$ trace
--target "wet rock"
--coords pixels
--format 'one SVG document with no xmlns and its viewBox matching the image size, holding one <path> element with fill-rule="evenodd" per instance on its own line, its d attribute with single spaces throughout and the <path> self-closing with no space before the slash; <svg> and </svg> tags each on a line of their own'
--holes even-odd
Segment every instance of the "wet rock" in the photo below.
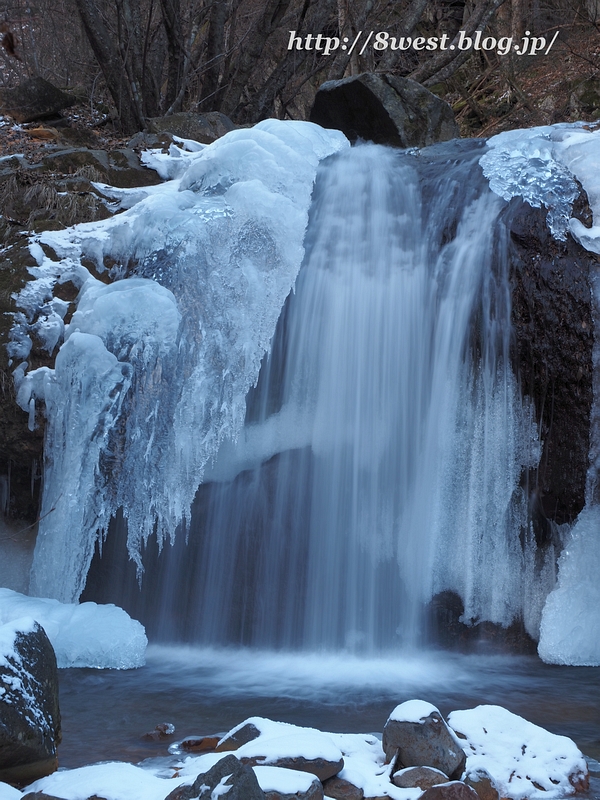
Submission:
<svg viewBox="0 0 600 800">
<path fill-rule="evenodd" d="M 164 741 L 170 738 L 175 732 L 175 726 L 170 723 L 161 723 L 155 727 L 155 729 L 142 735 L 141 738 L 144 741 Z"/>
<path fill-rule="evenodd" d="M 393 711 L 384 727 L 382 744 L 388 763 L 396 756 L 395 767 L 428 766 L 441 771 L 451 778 L 461 777 L 466 761 L 466 756 L 456 737 L 446 723 L 438 709 L 425 701 L 413 700 L 402 704 Z"/>
<path fill-rule="evenodd" d="M 363 790 L 345 779 L 337 777 L 333 777 L 325 781 L 323 784 L 324 791 L 327 797 L 333 798 L 333 800 L 363 800 L 364 796 Z"/>
<path fill-rule="evenodd" d="M 226 115 L 219 112 L 195 113 L 189 112 L 183 112 L 167 116 L 148 119 L 145 131 L 152 134 L 171 134 L 186 139 L 190 139 L 205 144 L 209 144 L 237 127 Z"/>
<path fill-rule="evenodd" d="M 465 605 L 459 595 L 450 591 L 445 591 L 435 595 L 426 608 L 427 629 L 432 641 L 445 648 L 465 652 L 494 652 L 522 654 L 537 654 L 537 644 L 527 632 L 522 620 L 517 620 L 507 627 L 487 621 L 470 625 L 465 624 L 462 620 Z"/>
<path fill-rule="evenodd" d="M 253 723 L 247 722 L 240 727 L 235 728 L 224 737 L 219 740 L 215 748 L 216 752 L 221 752 L 237 750 L 241 746 L 260 737 L 260 731 Z"/>
<path fill-rule="evenodd" d="M 499 800 L 499 793 L 494 784 L 492 779 L 487 770 L 482 768 L 468 772 L 464 779 L 465 784 L 475 790 L 480 800 Z"/>
<path fill-rule="evenodd" d="M 205 773 L 199 775 L 191 786 L 181 786 L 175 789 L 167 796 L 166 800 L 211 800 L 211 798 L 226 794 L 228 800 L 265 800 L 265 794 L 260 787 L 254 772 L 249 766 L 241 764 L 239 760 L 233 755 L 227 755 Z"/>
<path fill-rule="evenodd" d="M 448 776 L 440 770 L 429 767 L 419 767 L 405 768 L 394 773 L 392 777 L 392 783 L 399 788 L 418 788 L 425 790 L 439 784 L 448 782 Z"/>
<path fill-rule="evenodd" d="M 55 771 L 58 765 L 56 751 L 61 739 L 61 729 L 58 696 L 58 675 L 54 651 L 43 628 L 37 623 L 32 621 L 31 628 L 19 631 L 10 623 L 0 628 L 0 688 L 0 781 L 26 784 Z"/>
<path fill-rule="evenodd" d="M 459 130 L 450 106 L 419 84 L 407 78 L 383 74 L 364 73 L 357 76 L 324 83 L 318 90 L 309 120 L 325 127 L 341 130 L 352 142 L 361 139 L 401 147 L 424 146 L 460 137 Z"/>
<path fill-rule="evenodd" d="M 0 110 L 14 119 L 19 123 L 26 123 L 55 116 L 61 110 L 70 106 L 76 102 L 76 98 L 72 97 L 59 89 L 41 77 L 33 77 L 13 88 L 5 88 L 0 91 Z"/>
<path fill-rule="evenodd" d="M 180 742 L 178 746 L 178 750 L 189 752 L 208 752 L 215 751 L 220 740 L 220 736 L 216 735 L 215 736 L 193 737 L 188 737 Z"/>
<path fill-rule="evenodd" d="M 584 506 L 586 478 L 589 461 L 590 416 L 592 400 L 592 373 L 593 322 L 589 273 L 597 269 L 598 257 L 586 251 L 568 235 L 566 242 L 555 241 L 547 227 L 545 210 L 531 208 L 515 198 L 510 204 L 505 215 L 511 238 L 512 321 L 514 331 L 513 364 L 523 394 L 533 400 L 543 448 L 539 466 L 524 477 L 525 489 L 528 493 L 531 517 L 537 545 L 557 544 L 556 525 L 573 522 Z M 586 223 L 590 211 L 580 202 L 574 211 Z"/>
<path fill-rule="evenodd" d="M 308 759 L 301 756 L 291 757 L 268 758 L 264 756 L 241 756 L 242 763 L 252 766 L 265 765 L 306 772 L 313 774 L 322 782 L 334 776 L 343 769 L 344 763 L 343 759 L 336 761 L 330 761 L 323 758 Z"/>
<path fill-rule="evenodd" d="M 420 800 L 478 800 L 478 795 L 471 787 L 460 781 L 450 782 L 434 786 L 426 790 L 424 794 L 421 796 Z"/>
</svg>

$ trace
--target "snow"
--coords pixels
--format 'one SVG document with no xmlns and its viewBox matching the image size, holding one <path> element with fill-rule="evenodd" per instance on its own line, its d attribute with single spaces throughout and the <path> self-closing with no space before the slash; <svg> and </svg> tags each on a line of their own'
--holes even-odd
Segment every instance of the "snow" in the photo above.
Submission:
<svg viewBox="0 0 600 800">
<path fill-rule="evenodd" d="M 87 800 L 92 796 L 102 797 L 106 800 L 164 800 L 167 794 L 184 782 L 177 779 L 166 780 L 157 777 L 149 771 L 130 764 L 119 762 L 112 762 L 68 770 L 60 770 L 27 786 L 27 792 L 41 792 L 69 800 Z"/>
<path fill-rule="evenodd" d="M 294 794 L 300 792 L 307 792 L 314 781 L 318 780 L 314 775 L 301 771 L 275 767 L 263 766 L 257 766 L 253 768 L 260 786 L 264 792 L 275 791 L 284 794 Z"/>
<path fill-rule="evenodd" d="M 392 720 L 419 723 L 425 720 L 430 714 L 435 713 L 441 718 L 441 714 L 437 708 L 431 704 L 425 701 L 416 699 L 407 701 L 397 706 L 392 712 L 388 719 Z"/>
<path fill-rule="evenodd" d="M 574 787 L 569 780 L 569 776 L 582 777 L 587 771 L 585 759 L 572 740 L 549 732 L 499 706 L 491 705 L 482 705 L 473 709 L 453 712 L 448 716 L 448 723 L 454 731 L 467 737 L 461 744 L 467 755 L 466 771 L 471 772 L 481 768 L 487 770 L 501 796 L 513 800 L 536 800 L 558 798 L 574 793 Z"/>
<path fill-rule="evenodd" d="M 186 149 L 173 145 L 168 154 L 148 153 L 145 161 L 170 180 L 159 186 L 129 191 L 104 189 L 124 212 L 109 219 L 33 236 L 31 250 L 39 265 L 30 270 L 34 278 L 16 298 L 19 314 L 12 332 L 11 359 L 22 363 L 29 353 L 31 332 L 43 333 L 48 350 L 61 345 L 54 370 L 42 369 L 23 375 L 23 368 L 15 364 L 20 384 L 19 402 L 35 421 L 35 402 L 45 402 L 47 459 L 40 527 L 32 570 L 31 592 L 73 603 L 83 589 L 97 538 L 105 534 L 111 516 L 121 506 L 129 529 L 128 550 L 141 572 L 140 546 L 155 529 L 160 544 L 189 518 L 189 509 L 205 469 L 224 439 L 235 440 L 244 423 L 246 393 L 255 382 L 284 302 L 293 285 L 303 257 L 303 239 L 318 161 L 349 145 L 341 132 L 324 130 L 310 123 L 267 120 L 252 128 L 233 131 L 207 147 Z M 81 288 L 75 314 L 63 334 L 61 316 L 52 299 L 55 285 L 70 280 Z M 105 287 L 82 263 L 83 258 L 93 263 L 98 274 L 113 280 Z M 59 260 L 49 258 L 41 245 L 47 245 Z"/>
<path fill-rule="evenodd" d="M 14 626 L 24 626 L 23 617 L 33 618 L 43 627 L 55 651 L 59 668 L 84 667 L 126 669 L 136 668 L 144 664 L 147 641 L 143 626 L 129 617 L 125 611 L 113 605 L 100 605 L 90 602 L 74 605 L 62 604 L 56 600 L 28 597 L 8 589 L 0 587 L 0 631 L 6 631 L 7 637 Z M 0 632 L 0 652 L 4 641 L 4 634 Z"/>
<path fill-rule="evenodd" d="M 1 781 L 0 782 L 0 800 L 18 800 L 24 795 L 15 788 Z"/>
<path fill-rule="evenodd" d="M 538 652 L 543 660 L 550 663 L 584 666 L 596 666 L 600 665 L 600 516 L 600 506 L 588 506 L 582 511 L 568 537 L 558 563 L 559 572 L 557 586 L 548 597 L 543 611 Z"/>
</svg>

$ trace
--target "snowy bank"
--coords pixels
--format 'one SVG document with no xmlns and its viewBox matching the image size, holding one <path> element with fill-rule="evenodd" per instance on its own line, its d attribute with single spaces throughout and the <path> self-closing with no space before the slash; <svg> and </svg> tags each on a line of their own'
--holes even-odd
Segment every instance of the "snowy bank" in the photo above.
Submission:
<svg viewBox="0 0 600 800">
<path fill-rule="evenodd" d="M 79 604 L 63 604 L 55 600 L 26 596 L 5 588 L 0 588 L 0 626 L 27 616 L 35 619 L 44 629 L 55 651 L 59 668 L 79 667 L 130 669 L 144 665 L 147 640 L 143 626 L 128 615 L 124 610 L 113 605 L 101 605 L 91 602 Z"/>
</svg>

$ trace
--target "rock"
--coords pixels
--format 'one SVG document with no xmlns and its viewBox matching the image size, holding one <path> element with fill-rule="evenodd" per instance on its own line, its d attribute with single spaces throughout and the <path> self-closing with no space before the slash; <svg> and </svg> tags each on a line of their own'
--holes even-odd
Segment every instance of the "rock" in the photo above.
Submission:
<svg viewBox="0 0 600 800">
<path fill-rule="evenodd" d="M 0 627 L 0 781 L 12 783 L 29 783 L 56 770 L 57 760 L 56 749 L 61 739 L 61 730 L 58 697 L 58 678 L 55 653 L 44 630 L 38 623 L 31 620 L 29 627 L 25 627 L 26 620 L 20 620 L 22 630 L 10 623 Z"/>
<path fill-rule="evenodd" d="M 266 800 L 323 800 L 324 796 L 324 789 L 322 783 L 315 777 L 307 791 L 301 791 L 294 793 L 286 793 L 279 791 L 272 790 L 270 791 L 265 791 Z"/>
<path fill-rule="evenodd" d="M 215 736 L 193 737 L 188 737 L 179 743 L 179 749 L 186 752 L 206 752 L 215 751 L 220 739 L 216 734 Z"/>
<path fill-rule="evenodd" d="M 363 800 L 364 796 L 363 790 L 345 779 L 337 777 L 333 777 L 325 781 L 323 784 L 324 791 L 327 797 L 333 798 L 333 800 Z"/>
<path fill-rule="evenodd" d="M 464 768 L 466 756 L 456 737 L 446 723 L 438 709 L 428 703 L 418 700 L 410 700 L 395 708 L 384 727 L 382 744 L 388 763 L 396 756 L 396 767 L 423 766 L 432 767 L 443 772 L 451 778 L 461 777 Z"/>
<path fill-rule="evenodd" d="M 227 116 L 219 112 L 196 113 L 188 112 L 182 112 L 168 116 L 149 119 L 146 125 L 146 132 L 153 134 L 171 134 L 186 139 L 190 139 L 205 144 L 209 144 L 237 127 Z"/>
<path fill-rule="evenodd" d="M 260 731 L 252 722 L 247 722 L 235 728 L 219 740 L 215 748 L 216 752 L 223 752 L 236 750 L 241 746 L 260 737 Z"/>
<path fill-rule="evenodd" d="M 419 800 L 479 800 L 477 793 L 471 787 L 460 781 L 453 781 L 434 786 L 426 790 Z"/>
<path fill-rule="evenodd" d="M 570 105 L 572 110 L 577 113 L 581 112 L 595 116 L 600 116 L 600 80 L 596 77 L 591 77 L 578 83 L 573 90 L 570 96 Z"/>
<path fill-rule="evenodd" d="M 20 800 L 64 800 L 63 798 L 59 798 L 53 795 L 49 795 L 43 792 L 29 792 L 21 797 Z M 88 798 L 88 800 L 93 800 L 93 798 Z"/>
<path fill-rule="evenodd" d="M 233 755 L 227 755 L 205 773 L 199 775 L 191 786 L 181 786 L 175 789 L 167 796 L 166 800 L 206 800 L 226 794 L 228 800 L 265 800 L 265 794 L 260 787 L 256 777 L 251 767 L 244 765 Z"/>
<path fill-rule="evenodd" d="M 54 116 L 62 110 L 74 104 L 76 100 L 41 77 L 33 77 L 13 88 L 5 88 L 0 91 L 0 110 L 14 118 L 19 123 L 25 123 L 43 119 Z"/>
<path fill-rule="evenodd" d="M 489 773 L 484 768 L 480 768 L 468 772 L 464 779 L 465 784 L 475 790 L 480 800 L 499 800 L 499 793 L 495 786 Z"/>
<path fill-rule="evenodd" d="M 322 782 L 334 776 L 343 769 L 344 763 L 343 759 L 334 762 L 321 758 L 309 759 L 301 756 L 291 757 L 268 758 L 264 756 L 253 756 L 255 757 L 242 756 L 240 760 L 245 764 L 252 766 L 266 765 L 307 772 L 316 775 Z"/>
<path fill-rule="evenodd" d="M 569 235 L 564 243 L 554 239 L 546 224 L 546 212 L 514 199 L 508 206 L 504 216 L 511 235 L 512 324 L 515 345 L 512 349 L 513 365 L 522 393 L 533 400 L 543 448 L 538 468 L 530 471 L 527 477 L 530 512 L 537 544 L 559 544 L 555 525 L 572 523 L 584 506 L 586 479 L 589 462 L 590 415 L 593 395 L 592 382 L 593 369 L 592 356 L 594 326 L 591 305 L 590 274 L 597 269 L 597 256 L 584 250 Z M 584 223 L 589 222 L 589 211 L 581 201 L 573 211 Z"/>
<path fill-rule="evenodd" d="M 425 790 L 439 784 L 448 782 L 448 776 L 440 770 L 429 767 L 420 766 L 418 767 L 408 767 L 394 773 L 392 777 L 392 783 L 399 788 L 418 788 Z"/>
<path fill-rule="evenodd" d="M 459 130 L 451 108 L 448 104 L 411 79 L 384 74 L 363 73 L 357 76 L 324 83 L 318 90 L 309 120 L 327 128 L 340 129 L 352 142 L 361 139 L 401 147 L 420 147 L 460 137 Z"/>
<path fill-rule="evenodd" d="M 154 730 L 146 733 L 141 736 L 142 741 L 163 741 L 172 736 L 175 732 L 175 726 L 170 723 L 161 723 L 156 726 Z"/>
</svg>

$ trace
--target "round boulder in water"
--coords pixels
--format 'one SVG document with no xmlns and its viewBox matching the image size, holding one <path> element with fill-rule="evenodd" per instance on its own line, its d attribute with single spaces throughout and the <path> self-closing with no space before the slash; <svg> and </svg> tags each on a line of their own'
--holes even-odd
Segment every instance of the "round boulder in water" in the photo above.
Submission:
<svg viewBox="0 0 600 800">
<path fill-rule="evenodd" d="M 460 133 L 452 110 L 448 104 L 413 80 L 392 75 L 364 74 L 325 83 L 318 90 L 309 120 L 324 127 L 340 130 L 352 141 L 359 139 L 400 147 L 421 147 L 460 137 Z"/>
<path fill-rule="evenodd" d="M 388 762 L 396 757 L 396 768 L 415 766 L 427 766 L 441 771 L 452 779 L 461 777 L 465 765 L 466 756 L 458 740 L 446 723 L 438 709 L 429 703 L 419 700 L 410 700 L 396 707 L 388 719 L 383 731 L 382 745 Z"/>
</svg>

